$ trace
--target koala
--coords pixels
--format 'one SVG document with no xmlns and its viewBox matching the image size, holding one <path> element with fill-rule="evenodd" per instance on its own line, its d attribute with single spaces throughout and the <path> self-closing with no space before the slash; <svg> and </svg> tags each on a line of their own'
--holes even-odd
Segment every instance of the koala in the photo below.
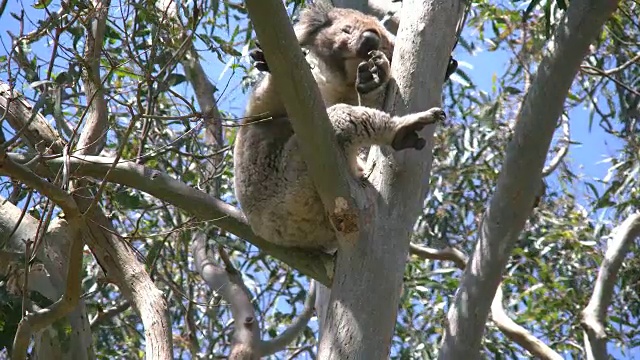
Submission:
<svg viewBox="0 0 640 360">
<path fill-rule="evenodd" d="M 306 50 L 308 60 L 326 106 L 341 103 L 381 108 L 390 72 L 390 63 L 394 47 L 394 37 L 376 18 L 352 9 L 335 8 L 323 2 L 314 2 L 301 11 L 298 23 L 293 27 L 301 47 Z M 286 110 L 271 80 L 271 75 L 268 71 L 268 65 L 261 50 L 257 49 L 250 54 L 254 61 L 256 68 L 266 72 L 249 98 L 245 113 L 249 121 L 259 118 L 286 116 Z M 360 82 L 356 84 L 358 74 Z"/>
<path fill-rule="evenodd" d="M 354 10 L 329 7 L 323 4 L 315 4 L 303 10 L 295 30 L 299 43 L 309 51 L 307 58 L 320 89 L 338 144 L 348 160 L 351 175 L 362 180 L 362 168 L 358 160 L 358 150 L 373 145 L 391 146 L 395 150 L 422 149 L 426 142 L 417 134 L 426 125 L 445 120 L 445 113 L 439 108 L 395 118 L 380 110 L 389 76 L 389 61 L 393 48 L 393 39 L 376 19 Z M 309 174 L 286 110 L 270 80 L 271 74 L 266 74 L 249 98 L 245 117 L 236 137 L 234 152 L 234 182 L 236 197 L 253 231 L 268 241 L 283 246 L 302 248 L 333 252 L 337 246 L 337 238 L 319 195 Z M 255 66 L 268 71 L 268 65 L 263 57 L 254 54 Z M 258 121 L 260 116 L 271 118 Z"/>
</svg>

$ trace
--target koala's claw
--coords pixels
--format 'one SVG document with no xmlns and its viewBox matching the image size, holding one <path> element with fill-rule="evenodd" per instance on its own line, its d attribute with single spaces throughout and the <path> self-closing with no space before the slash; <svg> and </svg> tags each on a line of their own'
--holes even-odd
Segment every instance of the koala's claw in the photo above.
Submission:
<svg viewBox="0 0 640 360">
<path fill-rule="evenodd" d="M 374 50 L 369 53 L 370 58 L 366 61 L 364 61 L 357 66 L 356 88 L 359 94 L 367 94 L 376 89 L 384 85 L 388 81 L 390 69 L 390 63 L 384 53 L 378 50 Z"/>
<path fill-rule="evenodd" d="M 250 51 L 249 54 L 250 58 L 253 60 L 253 64 L 257 70 L 264 72 L 269 72 L 269 68 L 265 57 L 261 47 L 259 43 L 256 42 L 256 44 L 257 48 Z"/>
<path fill-rule="evenodd" d="M 442 109 L 435 107 L 426 111 L 405 116 L 401 118 L 393 140 L 391 145 L 394 150 L 401 150 L 411 148 L 421 150 L 426 144 L 426 140 L 420 137 L 417 133 L 427 125 L 442 122 L 446 119 L 446 114 Z"/>
</svg>

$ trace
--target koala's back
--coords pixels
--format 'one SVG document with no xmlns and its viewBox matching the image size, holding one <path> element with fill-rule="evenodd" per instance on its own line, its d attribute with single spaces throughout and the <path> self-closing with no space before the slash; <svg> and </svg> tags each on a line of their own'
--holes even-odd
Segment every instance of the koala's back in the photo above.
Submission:
<svg viewBox="0 0 640 360">
<path fill-rule="evenodd" d="M 335 245 L 335 236 L 328 219 L 322 202 L 309 176 L 306 165 L 299 151 L 297 139 L 287 118 L 278 118 L 265 122 L 258 122 L 242 128 L 237 137 L 234 158 L 236 166 L 234 179 L 237 198 L 248 221 L 255 233 L 273 243 L 285 246 L 331 250 Z"/>
</svg>

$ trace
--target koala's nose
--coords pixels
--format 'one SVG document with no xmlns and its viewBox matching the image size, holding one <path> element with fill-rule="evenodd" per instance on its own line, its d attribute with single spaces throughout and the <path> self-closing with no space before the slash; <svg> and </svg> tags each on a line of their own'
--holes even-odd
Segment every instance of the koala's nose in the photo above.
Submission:
<svg viewBox="0 0 640 360">
<path fill-rule="evenodd" d="M 358 50 L 358 56 L 365 58 L 367 57 L 369 52 L 374 50 L 378 50 L 380 46 L 381 39 L 375 32 L 371 31 L 366 31 L 362 33 L 360 38 L 360 42 Z"/>
</svg>

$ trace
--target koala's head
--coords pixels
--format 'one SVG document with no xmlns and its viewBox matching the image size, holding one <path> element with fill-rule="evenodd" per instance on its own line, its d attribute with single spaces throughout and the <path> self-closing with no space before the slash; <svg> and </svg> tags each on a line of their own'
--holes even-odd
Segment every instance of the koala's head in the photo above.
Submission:
<svg viewBox="0 0 640 360">
<path fill-rule="evenodd" d="M 333 71 L 340 73 L 349 81 L 354 81 L 357 67 L 360 62 L 369 59 L 369 52 L 375 50 L 381 50 L 391 62 L 394 45 L 394 38 L 380 22 L 377 18 L 352 9 L 335 8 L 322 1 L 316 1 L 301 11 L 298 22 L 295 26 L 295 31 L 301 46 L 307 49 Z"/>
</svg>

